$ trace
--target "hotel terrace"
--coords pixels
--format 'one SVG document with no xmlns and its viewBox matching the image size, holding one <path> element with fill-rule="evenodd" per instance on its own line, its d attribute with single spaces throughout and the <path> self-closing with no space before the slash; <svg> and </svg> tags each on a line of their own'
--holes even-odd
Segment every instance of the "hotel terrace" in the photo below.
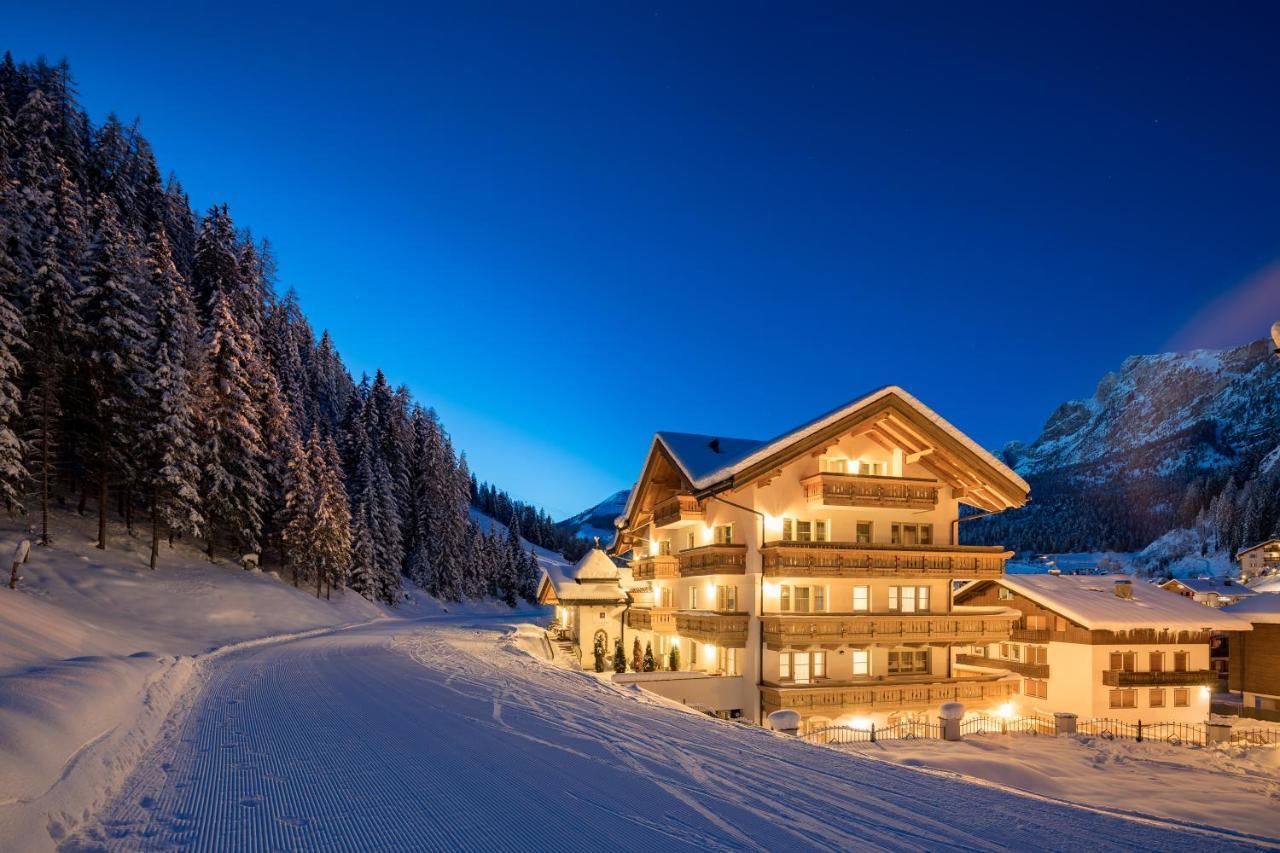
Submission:
<svg viewBox="0 0 1280 853">
<path fill-rule="evenodd" d="M 680 672 L 638 675 L 647 688 L 722 716 L 759 721 L 776 709 L 795 709 L 808 728 L 860 718 L 885 720 L 936 709 L 943 702 L 958 701 L 973 709 L 993 708 L 1015 695 L 1017 677 L 953 669 L 951 647 L 1006 641 L 1020 613 L 1007 607 L 956 607 L 951 596 L 957 580 L 1000 578 L 1009 553 L 1000 547 L 959 545 L 960 505 L 991 514 L 1025 504 L 1029 487 L 1018 475 L 904 390 L 890 385 L 768 442 L 661 431 L 654 437 L 610 552 L 630 559 L 618 582 L 628 593 L 628 605 L 619 610 L 619 631 L 629 656 L 636 636 L 665 664 L 677 648 Z"/>
</svg>

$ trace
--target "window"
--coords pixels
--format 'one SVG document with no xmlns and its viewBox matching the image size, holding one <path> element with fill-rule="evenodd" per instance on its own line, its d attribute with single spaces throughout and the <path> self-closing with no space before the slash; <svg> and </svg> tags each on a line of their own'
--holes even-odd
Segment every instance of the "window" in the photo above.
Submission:
<svg viewBox="0 0 1280 853">
<path fill-rule="evenodd" d="M 855 542 L 858 544 L 871 544 L 873 541 L 873 527 L 872 522 L 868 521 L 856 521 Z"/>
<path fill-rule="evenodd" d="M 782 523 L 782 537 L 783 541 L 794 541 L 794 524 L 792 519 L 788 518 L 783 518 Z"/>
<path fill-rule="evenodd" d="M 735 676 L 739 674 L 738 663 L 738 649 L 734 648 L 719 648 L 717 651 L 717 669 L 720 674 L 726 676 Z"/>
<path fill-rule="evenodd" d="M 822 465 L 822 470 L 827 473 L 844 474 L 848 473 L 848 467 L 849 461 L 846 459 L 823 458 L 821 461 Z"/>
<path fill-rule="evenodd" d="M 929 612 L 929 586 L 890 586 L 889 591 L 889 611 L 894 612 L 908 613 L 921 612 Z"/>
<path fill-rule="evenodd" d="M 806 542 L 812 541 L 812 525 L 810 521 L 803 521 L 797 520 L 795 523 L 796 537 L 795 541 Z"/>
<path fill-rule="evenodd" d="M 691 549 L 695 547 L 695 537 L 694 532 L 690 531 L 686 533 L 686 549 Z"/>
<path fill-rule="evenodd" d="M 662 587 L 660 593 L 660 607 L 669 608 L 673 607 L 673 591 L 671 587 Z"/>
<path fill-rule="evenodd" d="M 893 674 L 918 674 L 930 672 L 928 650 L 893 650 L 888 653 L 888 673 Z"/>
<path fill-rule="evenodd" d="M 1154 708 L 1163 708 L 1165 705 L 1165 693 L 1164 689 L 1151 689 L 1149 692 L 1149 707 Z"/>
<path fill-rule="evenodd" d="M 670 556 L 671 552 L 671 543 L 669 539 L 667 540 L 660 540 L 658 543 L 658 554 L 662 556 Z"/>
<path fill-rule="evenodd" d="M 871 461 L 859 461 L 858 466 L 858 474 L 866 476 L 883 476 L 884 472 L 884 463 Z"/>
<path fill-rule="evenodd" d="M 1162 672 L 1164 668 L 1164 652 L 1154 651 L 1149 653 L 1149 662 L 1148 669 L 1152 672 Z"/>
<path fill-rule="evenodd" d="M 1132 652 L 1112 652 L 1110 655 L 1110 669 L 1114 671 L 1119 671 L 1132 672 L 1136 670 L 1136 653 Z"/>
<path fill-rule="evenodd" d="M 1132 689 L 1117 689 L 1109 691 L 1109 704 L 1111 708 L 1117 709 L 1136 708 L 1136 690 Z"/>
<path fill-rule="evenodd" d="M 696 585 L 689 587 L 689 610 L 698 610 L 698 589 Z"/>
<path fill-rule="evenodd" d="M 1173 691 L 1173 703 L 1175 707 L 1188 707 L 1190 703 L 1190 690 L 1187 688 L 1175 688 Z"/>
<path fill-rule="evenodd" d="M 1048 661 L 1048 647 L 1044 646 L 1029 646 L 1026 647 L 1026 662 L 1039 665 L 1047 665 Z"/>
<path fill-rule="evenodd" d="M 1040 679 L 1023 679 L 1023 694 L 1031 698 L 1047 699 L 1047 681 Z"/>
<path fill-rule="evenodd" d="M 827 612 L 828 590 L 827 586 L 803 586 L 781 585 L 780 590 L 780 611 L 798 613 Z"/>
<path fill-rule="evenodd" d="M 733 524 L 726 525 L 718 525 L 714 527 L 714 544 L 725 545 L 733 544 Z"/>
<path fill-rule="evenodd" d="M 852 658 L 852 676 L 870 676 L 870 653 L 866 650 L 854 650 L 851 652 Z"/>
<path fill-rule="evenodd" d="M 1033 630 L 1043 630 L 1047 629 L 1047 617 L 1042 614 L 1027 614 L 1024 617 L 1025 628 Z"/>
<path fill-rule="evenodd" d="M 737 587 L 729 585 L 719 585 L 717 588 L 717 596 L 716 609 L 722 611 L 737 611 Z"/>
<path fill-rule="evenodd" d="M 1068 630 L 1068 621 L 1062 616 L 1055 615 L 1055 619 L 1054 630 L 1058 632 L 1064 632 Z"/>
<path fill-rule="evenodd" d="M 868 612 L 870 609 L 870 590 L 869 586 L 862 585 L 853 587 L 853 591 L 852 608 L 854 612 Z"/>
<path fill-rule="evenodd" d="M 932 544 L 932 524 L 900 523 L 896 522 L 891 525 L 891 544 L 900 545 L 927 545 Z"/>
<path fill-rule="evenodd" d="M 1184 651 L 1176 651 L 1174 654 L 1174 671 L 1179 672 L 1187 672 L 1189 663 L 1189 654 Z"/>
<path fill-rule="evenodd" d="M 783 680 L 790 680 L 800 684 L 809 683 L 815 679 L 826 678 L 826 652 L 821 650 L 816 652 L 784 652 L 779 655 L 779 677 Z"/>
<path fill-rule="evenodd" d="M 998 589 L 998 600 L 1011 600 L 1015 597 L 1013 591 L 1005 587 L 1001 586 Z"/>
<path fill-rule="evenodd" d="M 829 537 L 827 536 L 828 526 L 826 521 L 819 520 L 814 522 L 814 541 L 819 542 L 827 542 Z"/>
</svg>

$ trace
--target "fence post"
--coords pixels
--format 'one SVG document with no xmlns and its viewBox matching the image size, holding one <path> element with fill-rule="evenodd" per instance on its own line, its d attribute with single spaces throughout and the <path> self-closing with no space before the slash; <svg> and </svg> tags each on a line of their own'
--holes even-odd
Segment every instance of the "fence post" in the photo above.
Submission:
<svg viewBox="0 0 1280 853">
<path fill-rule="evenodd" d="M 876 740 L 876 727 L 874 721 L 870 728 L 870 742 L 875 744 Z"/>
<path fill-rule="evenodd" d="M 1217 722 L 1208 722 L 1205 724 L 1206 736 L 1206 744 L 1210 745 L 1230 742 L 1232 727 L 1230 724 Z"/>
<path fill-rule="evenodd" d="M 956 702 L 949 702 L 942 705 L 939 710 L 939 722 L 942 738 L 947 741 L 958 741 L 962 740 L 961 727 L 961 721 L 965 712 L 964 705 Z"/>
<path fill-rule="evenodd" d="M 1069 712 L 1055 712 L 1054 716 L 1055 720 L 1055 731 L 1056 735 L 1077 734 L 1077 715 Z"/>
<path fill-rule="evenodd" d="M 1143 724 L 1140 718 L 1137 723 L 1136 741 L 1140 743 L 1143 739 Z"/>
</svg>

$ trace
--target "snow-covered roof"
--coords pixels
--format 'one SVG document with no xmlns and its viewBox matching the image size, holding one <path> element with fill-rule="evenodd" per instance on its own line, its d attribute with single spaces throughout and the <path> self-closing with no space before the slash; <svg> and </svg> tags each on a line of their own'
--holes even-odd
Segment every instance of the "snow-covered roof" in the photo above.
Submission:
<svg viewBox="0 0 1280 853">
<path fill-rule="evenodd" d="M 619 569 L 599 547 L 592 549 L 572 568 L 559 564 L 544 566 L 545 577 L 555 591 L 557 599 L 563 602 L 620 602 L 625 600 L 626 595 L 619 583 Z"/>
<path fill-rule="evenodd" d="M 1132 596 L 1126 599 L 1115 594 L 1116 581 L 1130 581 L 1131 577 L 1123 575 L 1039 575 L 1006 575 L 995 582 L 1025 596 L 1089 629 L 1121 631 L 1136 628 L 1162 628 L 1182 630 L 1250 630 L 1247 622 L 1227 612 L 1229 608 L 1212 608 L 1154 585 L 1139 582 L 1131 584 Z"/>
<path fill-rule="evenodd" d="M 1203 594 L 1216 593 L 1221 595 L 1240 596 L 1252 596 L 1256 592 L 1242 583 L 1225 578 L 1217 577 L 1202 577 L 1198 578 L 1175 578 L 1160 585 L 1167 586 L 1174 583 L 1179 584 L 1194 592 Z"/>
<path fill-rule="evenodd" d="M 1255 592 L 1280 592 L 1280 574 L 1262 576 L 1255 579 L 1250 583 L 1250 588 Z"/>
<path fill-rule="evenodd" d="M 1223 612 L 1246 619 L 1252 623 L 1262 623 L 1273 624 L 1280 623 L 1280 592 L 1263 592 L 1222 608 Z"/>
<path fill-rule="evenodd" d="M 873 391 L 767 441 L 662 431 L 655 435 L 653 445 L 661 443 L 697 491 L 708 488 L 721 482 L 785 449 L 796 442 L 891 395 L 897 396 L 967 449 L 1025 491 L 1031 490 L 1025 480 L 1005 464 L 908 392 L 896 385 L 888 385 Z M 629 516 L 640 489 L 633 488 L 627 502 L 625 514 Z"/>
<path fill-rule="evenodd" d="M 1237 557 L 1249 552 L 1262 548 L 1269 545 L 1280 543 L 1280 538 L 1271 538 L 1261 542 L 1245 547 L 1240 548 L 1236 553 Z"/>
</svg>

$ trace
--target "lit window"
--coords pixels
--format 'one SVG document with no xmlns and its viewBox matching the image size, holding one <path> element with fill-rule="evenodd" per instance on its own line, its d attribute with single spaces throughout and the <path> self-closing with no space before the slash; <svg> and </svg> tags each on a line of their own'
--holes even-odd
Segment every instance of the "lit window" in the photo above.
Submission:
<svg viewBox="0 0 1280 853">
<path fill-rule="evenodd" d="M 784 541 L 794 541 L 793 537 L 794 533 L 794 521 L 790 518 L 783 518 L 783 530 L 782 537 Z"/>
<path fill-rule="evenodd" d="M 812 525 L 810 521 L 796 521 L 795 525 L 796 529 L 796 541 L 805 542 L 809 542 L 813 540 L 812 531 Z"/>
<path fill-rule="evenodd" d="M 822 460 L 823 470 L 828 473 L 844 474 L 848 473 L 848 459 L 835 459 L 825 458 Z"/>
<path fill-rule="evenodd" d="M 698 609 L 698 589 L 696 585 L 689 588 L 689 609 L 694 610 Z"/>
<path fill-rule="evenodd" d="M 858 470 L 859 474 L 866 476 L 882 476 L 884 472 L 884 462 L 860 461 Z"/>
<path fill-rule="evenodd" d="M 888 653 L 888 673 L 893 674 L 917 674 L 929 672 L 929 650 L 895 650 Z"/>
<path fill-rule="evenodd" d="M 725 545 L 733 544 L 733 524 L 727 525 L 719 525 L 714 528 L 714 540 L 716 544 Z"/>
<path fill-rule="evenodd" d="M 868 521 L 860 521 L 856 523 L 856 538 L 855 540 L 857 544 L 871 544 L 873 541 L 873 529 L 872 522 Z"/>
<path fill-rule="evenodd" d="M 921 612 L 927 612 L 929 608 L 929 586 L 890 586 L 889 591 L 889 611 L 894 612 L 908 613 Z"/>
<path fill-rule="evenodd" d="M 791 610 L 791 593 L 792 589 L 790 585 L 782 585 L 780 588 L 780 611 L 787 612 Z"/>
<path fill-rule="evenodd" d="M 781 653 L 779 656 L 779 679 L 788 680 L 791 678 L 791 657 L 790 653 Z"/>
<path fill-rule="evenodd" d="M 932 543 L 932 524 L 899 523 L 895 522 L 891 526 L 891 544 L 900 545 L 928 545 Z"/>
<path fill-rule="evenodd" d="M 729 585 L 721 585 L 717 587 L 717 610 L 724 611 L 737 611 L 737 587 Z"/>
<path fill-rule="evenodd" d="M 869 651 L 865 650 L 855 650 L 851 652 L 852 658 L 852 674 L 855 676 L 866 676 L 870 675 L 870 660 Z"/>
<path fill-rule="evenodd" d="M 814 541 L 819 542 L 824 542 L 828 541 L 828 537 L 827 533 L 828 527 L 827 522 L 819 520 L 814 522 Z"/>
<path fill-rule="evenodd" d="M 998 600 L 1012 600 L 1014 597 L 1013 591 L 1005 587 L 1002 586 L 998 588 Z"/>
<path fill-rule="evenodd" d="M 866 612 L 870 610 L 870 599 L 869 586 L 862 585 L 853 587 L 853 611 L 858 612 Z"/>
</svg>

